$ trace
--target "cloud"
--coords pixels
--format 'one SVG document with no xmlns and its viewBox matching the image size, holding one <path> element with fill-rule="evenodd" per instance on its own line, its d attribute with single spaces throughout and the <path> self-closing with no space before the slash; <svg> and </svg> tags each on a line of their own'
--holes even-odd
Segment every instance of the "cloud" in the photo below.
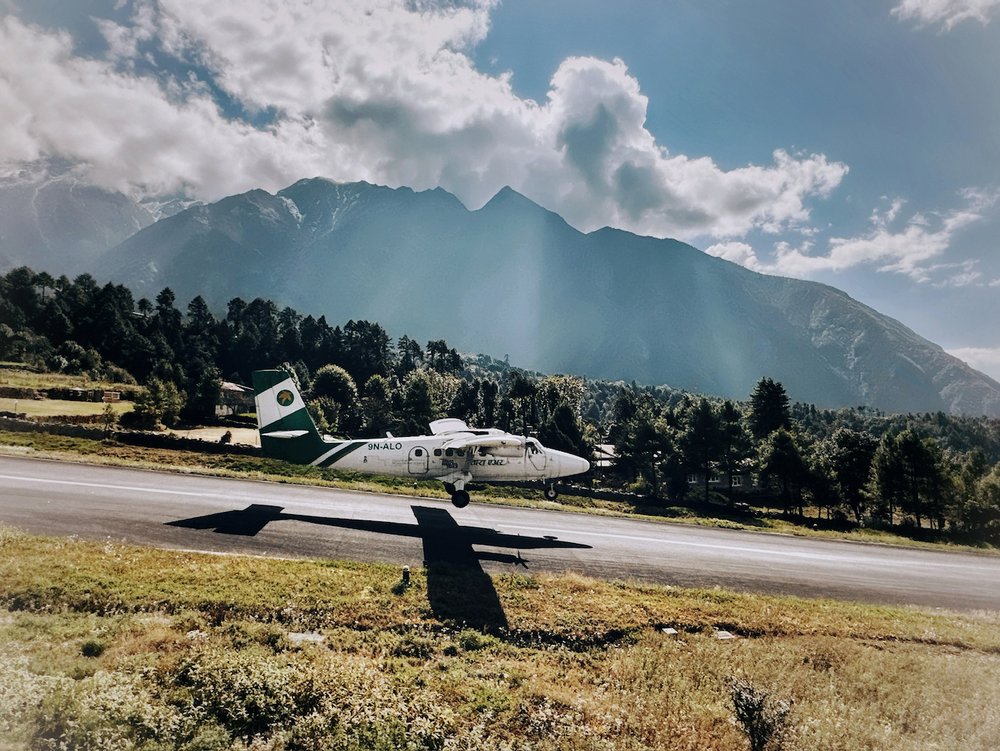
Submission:
<svg viewBox="0 0 1000 751">
<path fill-rule="evenodd" d="M 984 25 L 989 23 L 991 15 L 1000 8 L 1000 0 L 903 0 L 891 10 L 891 14 L 904 21 L 912 20 L 921 26 L 932 26 L 939 25 L 946 32 L 963 21 L 974 20 Z"/>
<path fill-rule="evenodd" d="M 602 61 L 591 58 L 568 58 L 553 75 L 547 103 L 541 109 L 543 143 L 550 143 L 559 160 L 554 175 L 546 169 L 532 171 L 522 185 L 531 196 L 559 211 L 573 224 L 587 231 L 608 224 L 655 236 L 738 238 L 757 228 L 772 231 L 805 223 L 810 216 L 804 202 L 808 196 L 827 196 L 847 174 L 847 167 L 816 154 L 793 156 L 781 149 L 774 152 L 771 166 L 752 165 L 727 171 L 707 157 L 694 158 L 671 154 L 657 143 L 645 125 L 648 100 L 621 60 Z"/>
<path fill-rule="evenodd" d="M 9 164 L 58 155 L 84 164 L 99 184 L 136 193 L 183 191 L 206 201 L 259 186 L 273 191 L 306 175 L 450 190 L 474 208 L 508 184 L 587 231 L 608 225 L 656 236 L 735 241 L 754 231 L 808 230 L 810 201 L 825 198 L 842 182 L 848 167 L 823 155 L 774 150 L 770 163 L 725 170 L 709 157 L 671 153 L 646 127 L 647 98 L 623 61 L 578 57 L 564 59 L 553 74 L 546 98 L 541 103 L 515 95 L 509 74 L 489 75 L 476 70 L 469 53 L 488 35 L 493 0 L 434 2 L 371 0 L 347 3 L 330 0 L 218 0 L 208 4 L 183 0 L 133 0 L 129 23 L 95 19 L 108 47 L 101 58 L 80 56 L 70 35 L 25 24 L 12 15 L 0 21 L 0 162 Z"/>
<path fill-rule="evenodd" d="M 964 206 L 943 214 L 928 216 L 916 213 L 900 229 L 893 229 L 904 202 L 894 199 L 885 211 L 874 210 L 871 220 L 871 229 L 863 235 L 847 238 L 830 238 L 826 254 L 813 254 L 810 243 L 796 249 L 786 243 L 778 243 L 773 263 L 764 264 L 764 269 L 770 272 L 799 277 L 808 277 L 823 271 L 841 272 L 863 265 L 873 266 L 877 271 L 903 274 L 918 282 L 931 282 L 937 273 L 958 270 L 941 283 L 947 286 L 964 286 L 978 281 L 982 276 L 974 267 L 976 262 L 938 263 L 939 259 L 950 246 L 955 235 L 963 229 L 983 219 L 987 210 L 997 203 L 1000 193 L 970 189 L 963 192 Z"/>
<path fill-rule="evenodd" d="M 764 268 L 751 245 L 741 242 L 729 242 L 716 244 L 704 249 L 707 254 L 719 257 L 753 270 L 758 270 Z"/>
<path fill-rule="evenodd" d="M 261 131 L 244 122 L 223 118 L 216 103 L 198 89 L 171 82 L 175 93 L 163 82 L 114 69 L 107 62 L 74 56 L 72 39 L 65 33 L 49 34 L 28 26 L 11 16 L 0 21 L 0 162 L 20 163 L 58 155 L 86 164 L 92 180 L 109 188 L 164 193 L 187 189 L 191 192 L 219 196 L 235 185 L 247 186 L 261 180 L 273 184 L 278 175 L 308 169 L 310 162 L 297 158 L 297 145 L 310 140 L 306 123 L 289 119 L 269 131 Z"/>
<path fill-rule="evenodd" d="M 950 354 L 995 379 L 1000 381 L 1000 347 L 965 347 L 945 350 Z"/>
</svg>

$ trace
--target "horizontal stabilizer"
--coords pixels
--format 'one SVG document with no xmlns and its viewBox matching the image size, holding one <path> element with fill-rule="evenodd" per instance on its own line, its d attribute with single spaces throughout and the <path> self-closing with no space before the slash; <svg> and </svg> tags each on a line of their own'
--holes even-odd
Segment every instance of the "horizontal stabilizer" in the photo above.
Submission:
<svg viewBox="0 0 1000 751">
<path fill-rule="evenodd" d="M 260 435 L 272 438 L 284 439 L 291 438 L 296 438 L 307 434 L 309 432 L 305 430 L 287 430 L 285 431 L 279 431 L 264 433 Z"/>
</svg>

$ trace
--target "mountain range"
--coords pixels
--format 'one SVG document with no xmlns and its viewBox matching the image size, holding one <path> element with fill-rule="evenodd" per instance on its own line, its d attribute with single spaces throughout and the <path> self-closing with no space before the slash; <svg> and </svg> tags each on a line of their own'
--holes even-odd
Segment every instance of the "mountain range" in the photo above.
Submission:
<svg viewBox="0 0 1000 751">
<path fill-rule="evenodd" d="M 379 322 L 393 335 L 407 334 L 419 340 L 443 338 L 461 350 L 485 352 L 535 370 L 669 385 L 702 393 L 745 399 L 762 375 L 782 382 L 793 399 L 827 407 L 866 405 L 892 412 L 931 411 L 1000 416 L 1000 385 L 897 322 L 830 286 L 813 282 L 762 275 L 673 240 L 650 238 L 608 228 L 585 234 L 508 187 L 474 212 L 443 189 L 418 192 L 359 183 L 340 184 L 316 177 L 299 181 L 274 195 L 260 189 L 193 207 L 135 229 L 125 240 L 101 253 L 79 252 L 77 268 L 127 285 L 139 296 L 151 297 L 168 285 L 182 302 L 201 294 L 218 311 L 233 297 L 263 297 L 336 322 L 362 318 Z"/>
<path fill-rule="evenodd" d="M 154 212 L 120 193 L 103 189 L 78 178 L 67 165 L 52 162 L 35 164 L 9 175 L 0 175 L 0 269 L 24 265 L 61 274 L 73 275 L 91 269 L 101 254 L 157 220 Z"/>
</svg>

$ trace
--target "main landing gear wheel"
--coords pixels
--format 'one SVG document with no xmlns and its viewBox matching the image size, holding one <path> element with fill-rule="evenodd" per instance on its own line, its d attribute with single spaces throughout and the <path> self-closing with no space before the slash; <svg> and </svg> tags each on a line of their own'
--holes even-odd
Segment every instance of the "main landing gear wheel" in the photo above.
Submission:
<svg viewBox="0 0 1000 751">
<path fill-rule="evenodd" d="M 558 493 L 554 485 L 551 485 L 544 490 L 544 497 L 550 501 L 554 501 L 558 497 Z"/>
<path fill-rule="evenodd" d="M 455 507 L 460 508 L 466 507 L 470 501 L 470 496 L 468 492 L 464 490 L 456 490 L 452 495 L 452 502 Z"/>
</svg>

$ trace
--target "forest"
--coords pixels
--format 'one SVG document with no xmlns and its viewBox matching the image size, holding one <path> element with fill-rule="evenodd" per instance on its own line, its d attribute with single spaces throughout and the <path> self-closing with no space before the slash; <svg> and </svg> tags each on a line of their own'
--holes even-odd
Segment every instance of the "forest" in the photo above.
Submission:
<svg viewBox="0 0 1000 751">
<path fill-rule="evenodd" d="M 826 409 L 793 401 L 782 385 L 763 374 L 745 401 L 726 400 L 671 388 L 529 372 L 485 354 L 461 354 L 441 339 L 421 343 L 404 334 L 394 339 L 376 322 L 353 320 L 337 325 L 264 299 L 232 299 L 217 316 L 200 296 L 181 309 L 169 287 L 151 299 L 137 299 L 124 285 L 100 284 L 87 273 L 71 279 L 19 267 L 0 277 L 0 360 L 24 363 L 35 368 L 140 386 L 133 411 L 122 416 L 122 427 L 150 428 L 160 424 L 213 422 L 223 381 L 247 384 L 254 369 L 284 367 L 294 373 L 322 431 L 348 437 L 423 433 L 432 419 L 458 416 L 473 425 L 536 435 L 545 445 L 591 457 L 598 445 L 611 454 L 608 467 L 593 470 L 589 480 L 667 504 L 714 504 L 727 508 L 768 505 L 796 517 L 811 509 L 830 522 L 921 530 L 954 539 L 1000 543 L 1000 420 L 940 413 L 887 414 L 866 407 Z"/>
</svg>

